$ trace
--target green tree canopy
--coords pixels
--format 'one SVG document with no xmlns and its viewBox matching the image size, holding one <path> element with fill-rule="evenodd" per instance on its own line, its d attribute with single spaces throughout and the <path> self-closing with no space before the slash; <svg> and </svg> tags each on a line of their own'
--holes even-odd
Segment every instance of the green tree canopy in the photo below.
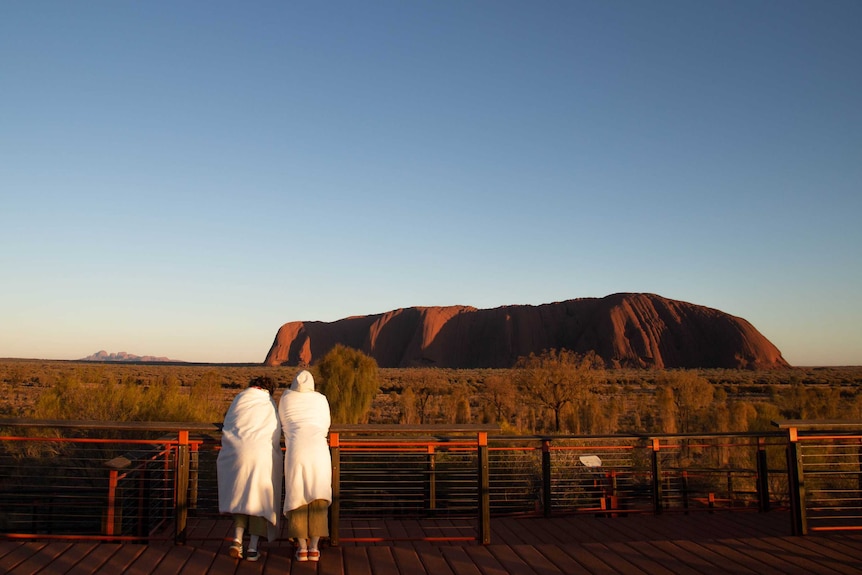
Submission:
<svg viewBox="0 0 862 575">
<path fill-rule="evenodd" d="M 366 423 L 371 404 L 379 389 L 377 361 L 358 350 L 338 344 L 323 357 L 317 367 L 320 375 L 319 389 L 329 400 L 333 423 Z"/>
</svg>

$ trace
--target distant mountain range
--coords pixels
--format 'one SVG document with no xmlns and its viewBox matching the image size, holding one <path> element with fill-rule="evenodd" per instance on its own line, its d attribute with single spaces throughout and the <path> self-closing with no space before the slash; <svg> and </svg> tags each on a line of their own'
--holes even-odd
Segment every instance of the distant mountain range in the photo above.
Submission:
<svg viewBox="0 0 862 575">
<path fill-rule="evenodd" d="M 174 362 L 178 361 L 166 357 L 144 356 L 139 356 L 125 352 L 109 353 L 104 350 L 101 350 L 89 356 L 81 359 L 78 361 L 116 362 Z"/>
<path fill-rule="evenodd" d="M 600 298 L 582 298 L 540 305 L 515 305 L 489 309 L 478 309 L 468 306 L 412 307 L 375 315 L 351 317 L 332 322 L 294 321 L 281 326 L 264 361 L 266 365 L 312 365 L 337 344 L 355 348 L 372 357 L 384 368 L 427 366 L 446 368 L 511 368 L 520 357 L 550 349 L 566 349 L 579 353 L 594 351 L 611 367 L 766 369 L 790 367 L 778 349 L 747 321 L 715 309 L 644 293 L 619 293 Z"/>
</svg>

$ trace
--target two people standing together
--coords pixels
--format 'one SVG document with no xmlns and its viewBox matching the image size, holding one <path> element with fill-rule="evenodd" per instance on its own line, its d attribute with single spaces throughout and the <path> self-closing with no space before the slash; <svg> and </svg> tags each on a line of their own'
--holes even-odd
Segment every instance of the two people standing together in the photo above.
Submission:
<svg viewBox="0 0 862 575">
<path fill-rule="evenodd" d="M 332 468 L 327 437 L 331 421 L 329 405 L 325 396 L 315 390 L 312 373 L 302 370 L 282 396 L 277 407 L 272 396 L 275 390 L 275 383 L 268 377 L 253 377 L 248 388 L 237 395 L 227 413 L 223 426 L 222 447 L 217 459 L 219 502 L 220 512 L 234 514 L 234 538 L 229 550 L 231 556 L 257 562 L 260 556 L 258 546 L 261 536 L 270 541 L 277 538 L 282 479 L 284 479 L 284 500 L 281 511 L 287 522 L 287 536 L 297 540 L 296 561 L 318 561 L 320 556 L 319 539 L 328 536 L 328 508 L 332 500 Z M 247 551 L 243 554 L 243 539 L 246 532 L 250 535 Z M 286 450 L 283 459 L 280 442 L 283 432 Z"/>
</svg>

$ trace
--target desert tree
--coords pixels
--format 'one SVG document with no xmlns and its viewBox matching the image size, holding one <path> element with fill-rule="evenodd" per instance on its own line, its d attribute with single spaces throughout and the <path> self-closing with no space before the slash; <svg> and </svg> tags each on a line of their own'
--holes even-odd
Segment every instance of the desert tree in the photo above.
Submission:
<svg viewBox="0 0 862 575">
<path fill-rule="evenodd" d="M 797 380 L 793 380 L 787 389 L 782 389 L 777 386 L 773 386 L 772 391 L 772 398 L 774 402 L 780 410 L 782 416 L 791 419 L 801 419 L 808 418 L 810 414 L 809 398 L 808 391 L 802 383 Z"/>
<path fill-rule="evenodd" d="M 472 422 L 472 407 L 470 401 L 472 395 L 471 386 L 467 381 L 462 379 L 455 383 L 450 383 L 448 392 L 444 397 L 443 405 L 444 409 L 443 415 L 446 421 L 451 424 L 467 424 Z"/>
<path fill-rule="evenodd" d="M 757 418 L 757 410 L 751 402 L 745 401 L 733 401 L 730 406 L 730 422 L 731 431 L 738 431 L 742 432 L 751 430 L 753 424 Z"/>
<path fill-rule="evenodd" d="M 366 423 L 371 404 L 379 389 L 378 366 L 374 359 L 358 350 L 339 344 L 329 351 L 316 366 L 320 377 L 318 388 L 329 400 L 333 423 Z"/>
<path fill-rule="evenodd" d="M 696 372 L 685 370 L 675 370 L 664 372 L 658 379 L 660 388 L 669 389 L 672 397 L 676 419 L 677 432 L 685 433 L 700 431 L 704 431 L 703 427 L 710 423 L 706 413 L 713 401 L 714 390 L 712 384 Z"/>
<path fill-rule="evenodd" d="M 204 373 L 195 381 L 191 385 L 189 391 L 190 398 L 193 403 L 208 404 L 218 404 L 222 396 L 222 382 L 218 371 L 210 370 Z M 174 383 L 172 380 L 166 380 L 164 387 L 170 390 Z"/>
<path fill-rule="evenodd" d="M 862 393 L 857 392 L 850 401 L 846 402 L 845 407 L 845 416 L 850 419 L 858 419 L 862 418 Z"/>
<path fill-rule="evenodd" d="M 611 400 L 609 395 L 596 393 L 591 391 L 585 397 L 580 408 L 576 414 L 580 416 L 570 426 L 574 433 L 591 434 L 610 434 L 618 431 L 620 415 L 620 402 L 616 400 Z"/>
<path fill-rule="evenodd" d="M 731 412 L 727 392 L 723 389 L 719 387 L 714 389 L 712 401 L 708 408 L 707 424 L 710 431 L 719 432 L 727 432 L 732 431 L 731 426 Z"/>
<path fill-rule="evenodd" d="M 571 407 L 574 411 L 578 411 L 578 402 L 584 398 L 604 364 L 599 356 L 592 351 L 582 355 L 565 349 L 549 349 L 538 355 L 532 354 L 517 361 L 519 389 L 525 398 L 552 412 L 554 419 L 554 431 L 561 431 L 562 416 L 565 409 Z"/>
<path fill-rule="evenodd" d="M 789 386 L 773 389 L 773 400 L 779 408 L 783 417 L 790 419 L 834 419 L 842 416 L 841 411 L 849 407 L 848 403 L 842 396 L 840 388 L 828 385 L 808 385 L 802 382 L 798 377 L 792 378 Z"/>
<path fill-rule="evenodd" d="M 504 422 L 508 422 L 514 409 L 516 401 L 516 391 L 515 386 L 511 380 L 499 374 L 491 374 L 484 380 L 484 384 L 482 390 L 482 399 L 487 415 L 486 422 L 494 422 L 501 424 Z"/>
<path fill-rule="evenodd" d="M 400 403 L 400 418 L 399 423 L 404 424 L 416 424 L 418 417 L 416 407 L 416 396 L 411 387 L 405 387 L 399 395 Z"/>
<path fill-rule="evenodd" d="M 754 405 L 756 416 L 749 426 L 749 431 L 771 431 L 775 429 L 771 422 L 782 418 L 781 413 L 777 405 L 770 402 L 759 402 Z"/>
<path fill-rule="evenodd" d="M 409 371 L 404 377 L 403 383 L 404 387 L 402 394 L 408 389 L 412 391 L 413 413 L 420 424 L 432 423 L 438 420 L 438 415 L 441 409 L 440 405 L 441 401 L 451 389 L 448 379 L 443 372 L 436 368 L 422 368 Z"/>
<path fill-rule="evenodd" d="M 662 385 L 657 387 L 655 394 L 656 411 L 658 431 L 665 433 L 678 433 L 677 421 L 678 423 L 677 410 L 673 390 L 669 385 Z"/>
</svg>

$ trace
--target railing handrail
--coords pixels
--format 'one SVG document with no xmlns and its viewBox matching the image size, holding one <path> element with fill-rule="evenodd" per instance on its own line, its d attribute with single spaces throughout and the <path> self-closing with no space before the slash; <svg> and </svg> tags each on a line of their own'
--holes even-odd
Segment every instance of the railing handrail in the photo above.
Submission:
<svg viewBox="0 0 862 575">
<path fill-rule="evenodd" d="M 490 435 L 488 439 L 497 440 L 516 439 L 520 441 L 541 441 L 578 440 L 599 440 L 646 441 L 654 439 L 711 439 L 725 437 L 744 437 L 748 438 L 771 437 L 785 438 L 786 434 L 779 431 L 748 431 L 746 432 L 719 432 L 697 433 L 640 433 L 618 434 L 589 435 L 581 434 L 501 435 Z"/>
<path fill-rule="evenodd" d="M 807 430 L 811 431 L 818 430 L 832 430 L 836 429 L 857 430 L 862 430 L 862 420 L 809 419 L 788 419 L 786 420 L 772 420 L 772 425 L 778 428 L 787 430 L 792 429 Z"/>
<path fill-rule="evenodd" d="M 0 418 L 0 427 L 5 426 L 37 428 L 48 427 L 71 429 L 80 428 L 104 430 L 165 431 L 183 430 L 201 432 L 221 431 L 222 423 L 162 421 L 139 421 L 117 422 L 98 420 L 72 420 L 17 418 Z M 376 433 L 411 433 L 434 432 L 444 429 L 448 433 L 468 434 L 497 432 L 501 430 L 500 425 L 482 424 L 335 424 L 330 427 L 332 432 L 369 434 Z"/>
<path fill-rule="evenodd" d="M 125 431 L 178 431 L 182 430 L 200 432 L 220 432 L 222 428 L 222 423 L 176 422 L 136 421 L 124 422 L 115 422 L 95 420 L 53 420 L 18 418 L 0 418 L 0 427 L 6 426 L 30 428 L 43 428 L 48 427 L 66 429 L 120 430 Z"/>
<path fill-rule="evenodd" d="M 538 434 L 514 435 L 500 434 L 500 426 L 491 424 L 333 424 L 329 431 L 344 434 L 366 434 L 370 435 L 386 433 L 408 434 L 425 433 L 434 436 L 441 434 L 465 434 L 488 433 L 489 440 L 500 441 L 511 440 L 526 441 L 597 440 L 637 441 L 657 439 L 713 439 L 719 437 L 785 437 L 786 433 L 779 431 L 719 432 L 695 433 L 632 433 L 595 435 L 579 434 Z M 118 430 L 127 431 L 163 431 L 222 432 L 222 423 L 147 421 L 115 422 L 96 420 L 55 420 L 20 418 L 0 418 L 0 426 L 39 428 L 49 427 L 67 429 Z M 843 422 L 830 420 L 812 421 L 805 420 L 808 428 L 829 428 L 826 426 L 862 429 L 862 422 Z M 780 429 L 803 426 L 790 424 L 801 420 L 787 420 L 772 423 Z"/>
<path fill-rule="evenodd" d="M 334 424 L 330 426 L 330 431 L 345 434 L 367 434 L 390 433 L 426 433 L 439 432 L 442 428 L 447 433 L 468 434 L 500 432 L 500 425 L 482 424 Z"/>
</svg>

